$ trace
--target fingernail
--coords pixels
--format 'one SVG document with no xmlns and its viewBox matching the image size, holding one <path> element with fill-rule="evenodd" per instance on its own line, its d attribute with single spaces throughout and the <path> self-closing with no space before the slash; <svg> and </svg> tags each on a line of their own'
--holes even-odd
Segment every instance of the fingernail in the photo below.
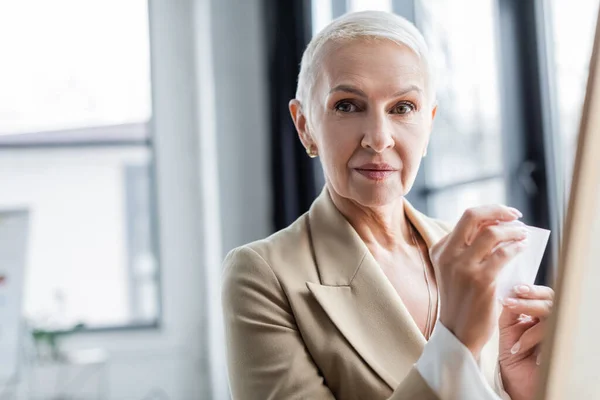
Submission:
<svg viewBox="0 0 600 400">
<path fill-rule="evenodd" d="M 523 323 L 533 321 L 533 318 L 530 316 L 523 314 L 521 314 L 518 321 L 525 322 Z"/>
<path fill-rule="evenodd" d="M 536 365 L 538 365 L 538 367 L 541 363 L 541 358 L 542 360 L 541 353 L 538 353 L 536 357 Z"/>
<path fill-rule="evenodd" d="M 523 215 L 520 211 L 515 208 L 511 207 L 509 207 L 511 213 L 517 217 L 522 219 Z"/>
<path fill-rule="evenodd" d="M 514 346 L 513 346 L 510 351 L 512 355 L 517 354 L 520 349 L 521 346 L 519 341 L 517 342 L 516 342 Z"/>
<path fill-rule="evenodd" d="M 519 286 L 515 286 L 514 289 L 517 294 L 525 294 L 530 292 L 530 287 L 526 285 L 517 285 Z"/>
<path fill-rule="evenodd" d="M 508 297 L 507 297 L 503 299 L 503 304 L 508 307 L 511 308 L 515 307 L 517 304 L 518 303 L 516 299 Z"/>
</svg>

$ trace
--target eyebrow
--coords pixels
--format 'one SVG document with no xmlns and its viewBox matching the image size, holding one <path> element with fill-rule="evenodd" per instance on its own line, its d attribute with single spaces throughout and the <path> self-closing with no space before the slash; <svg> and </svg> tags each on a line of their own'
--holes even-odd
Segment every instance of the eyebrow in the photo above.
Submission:
<svg viewBox="0 0 600 400">
<path fill-rule="evenodd" d="M 363 91 L 351 85 L 341 84 L 336 86 L 329 91 L 329 95 L 335 92 L 342 92 L 351 93 L 363 97 L 368 98 L 367 94 Z M 404 95 L 410 92 L 415 91 L 421 94 L 423 91 L 418 85 L 411 84 L 395 93 L 389 97 L 396 97 Z"/>
</svg>

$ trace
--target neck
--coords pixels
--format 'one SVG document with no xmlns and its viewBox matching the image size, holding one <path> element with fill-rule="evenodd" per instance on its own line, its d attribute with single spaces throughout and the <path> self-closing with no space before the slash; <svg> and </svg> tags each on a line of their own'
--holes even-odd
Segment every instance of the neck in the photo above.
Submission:
<svg viewBox="0 0 600 400">
<path fill-rule="evenodd" d="M 328 187 L 329 193 L 333 202 L 336 207 L 345 217 L 368 247 L 374 246 L 380 248 L 390 251 L 405 251 L 412 246 L 412 236 L 410 222 L 406 216 L 404 208 L 404 197 L 401 197 L 388 204 L 374 207 L 365 206 L 355 201 L 340 196 Z"/>
</svg>

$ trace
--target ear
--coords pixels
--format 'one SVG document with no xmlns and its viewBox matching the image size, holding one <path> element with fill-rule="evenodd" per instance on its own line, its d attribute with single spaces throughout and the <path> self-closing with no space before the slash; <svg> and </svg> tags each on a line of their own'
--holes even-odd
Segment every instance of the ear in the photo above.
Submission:
<svg viewBox="0 0 600 400">
<path fill-rule="evenodd" d="M 302 106 L 299 100 L 294 99 L 289 102 L 289 107 L 290 113 L 297 131 L 299 137 L 303 145 L 307 149 L 314 148 L 315 144 L 309 131 L 308 128 L 307 118 L 302 109 Z"/>
</svg>

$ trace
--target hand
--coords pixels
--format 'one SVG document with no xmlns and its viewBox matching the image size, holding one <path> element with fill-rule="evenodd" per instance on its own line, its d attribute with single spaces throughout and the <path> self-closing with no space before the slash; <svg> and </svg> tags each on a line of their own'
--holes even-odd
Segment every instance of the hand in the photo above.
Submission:
<svg viewBox="0 0 600 400">
<path fill-rule="evenodd" d="M 439 278 L 440 298 L 441 302 L 440 320 L 471 352 L 477 360 L 484 345 L 489 341 L 497 323 L 495 288 L 495 279 L 501 268 L 524 248 L 523 240 L 527 237 L 527 231 L 522 224 L 503 224 L 499 222 L 509 222 L 517 220 L 521 215 L 516 209 L 498 205 L 473 208 L 467 210 L 451 233 L 430 249 L 430 256 Z"/>
<path fill-rule="evenodd" d="M 503 302 L 504 308 L 499 321 L 500 329 L 500 340 L 499 359 L 502 379 L 505 389 L 513 400 L 532 399 L 536 390 L 540 356 L 539 352 L 540 344 L 544 336 L 547 319 L 552 309 L 554 292 L 550 287 L 527 285 L 522 285 L 515 288 L 515 296 L 507 297 Z"/>
</svg>

